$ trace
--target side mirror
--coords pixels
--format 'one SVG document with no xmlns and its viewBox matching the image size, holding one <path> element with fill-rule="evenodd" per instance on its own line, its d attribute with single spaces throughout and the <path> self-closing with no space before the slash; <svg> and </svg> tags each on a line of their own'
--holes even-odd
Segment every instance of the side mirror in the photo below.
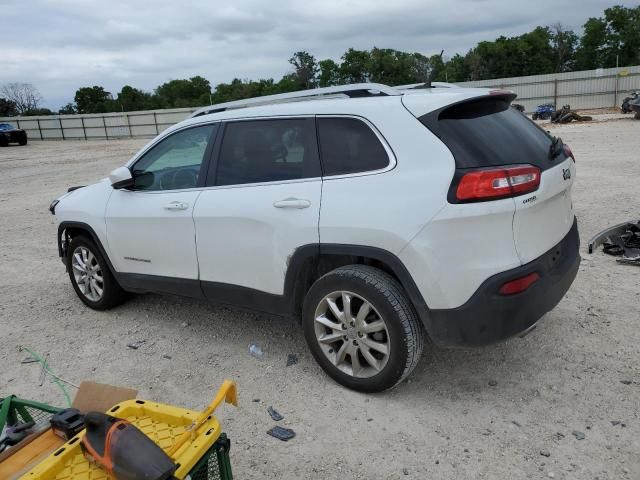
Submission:
<svg viewBox="0 0 640 480">
<path fill-rule="evenodd" d="M 111 184 L 114 189 L 120 189 L 134 186 L 134 180 L 131 172 L 128 168 L 123 166 L 118 168 L 114 170 L 110 173 L 109 177 Z"/>
</svg>

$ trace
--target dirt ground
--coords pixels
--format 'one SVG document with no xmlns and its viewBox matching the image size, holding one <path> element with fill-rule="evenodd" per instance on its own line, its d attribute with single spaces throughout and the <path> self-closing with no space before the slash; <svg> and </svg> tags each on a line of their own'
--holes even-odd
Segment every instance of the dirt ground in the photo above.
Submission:
<svg viewBox="0 0 640 480">
<path fill-rule="evenodd" d="M 429 347 L 411 379 L 389 392 L 375 395 L 358 394 L 338 386 L 323 374 L 307 351 L 300 328 L 289 321 L 217 307 L 178 298 L 143 295 L 112 311 L 99 313 L 85 308 L 76 296 L 57 256 L 55 219 L 46 211 L 50 201 L 71 186 L 92 182 L 126 161 L 145 140 L 33 142 L 26 147 L 0 148 L 0 396 L 11 394 L 64 406 L 64 398 L 52 382 L 39 386 L 40 369 L 36 364 L 22 365 L 21 344 L 48 355 L 52 371 L 75 384 L 85 379 L 139 388 L 139 397 L 201 409 L 211 400 L 217 387 L 226 377 L 237 380 L 241 405 L 236 409 L 226 405 L 219 415 L 233 442 L 231 456 L 236 479 L 311 478 L 581 479 L 640 479 L 640 268 L 615 264 L 614 258 L 585 252 L 589 238 L 605 227 L 640 216 L 640 122 L 616 115 L 601 122 L 548 127 L 573 147 L 579 169 L 573 196 L 581 233 L 583 261 L 577 279 L 566 297 L 529 336 L 490 347 L 466 350 Z M 264 433 L 275 424 L 265 410 L 272 405 L 286 417 L 280 424 L 294 429 L 298 437 L 285 444 Z M 249 355 L 248 345 L 257 341 L 267 353 L 261 361 Z M 289 353 L 298 354 L 299 364 L 285 367 Z M 127 348 L 128 342 L 146 340 L 139 350 Z M 585 438 L 579 441 L 573 432 L 582 432 Z"/>
</svg>

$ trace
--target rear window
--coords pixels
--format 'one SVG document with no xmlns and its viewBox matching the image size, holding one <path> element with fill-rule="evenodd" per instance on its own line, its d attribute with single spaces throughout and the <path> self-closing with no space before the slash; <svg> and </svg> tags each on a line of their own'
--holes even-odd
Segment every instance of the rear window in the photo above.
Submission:
<svg viewBox="0 0 640 480">
<path fill-rule="evenodd" d="M 389 158 L 379 139 L 369 126 L 362 121 L 354 118 L 317 118 L 318 135 L 324 176 L 356 173 L 382 169 L 388 166 Z"/>
<path fill-rule="evenodd" d="M 552 166 L 548 156 L 552 138 L 543 130 L 516 109 L 511 107 L 509 102 L 500 98 L 484 98 L 454 105 L 443 110 L 424 115 L 419 120 L 444 142 L 453 154 L 458 168 L 468 168 L 528 163 L 544 169 Z"/>
<path fill-rule="evenodd" d="M 226 125 L 218 162 L 216 185 L 228 185 L 280 181 L 319 177 L 321 172 L 313 117 L 302 119 L 286 119 L 231 122 Z"/>
</svg>

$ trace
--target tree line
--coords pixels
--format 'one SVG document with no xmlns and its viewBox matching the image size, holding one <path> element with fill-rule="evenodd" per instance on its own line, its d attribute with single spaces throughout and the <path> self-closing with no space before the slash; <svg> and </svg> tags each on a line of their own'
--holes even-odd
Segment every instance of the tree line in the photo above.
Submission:
<svg viewBox="0 0 640 480">
<path fill-rule="evenodd" d="M 289 60 L 292 70 L 277 81 L 272 78 L 255 80 L 234 79 L 229 83 L 220 83 L 213 88 L 208 80 L 200 76 L 168 81 L 149 92 L 127 85 L 114 95 L 100 86 L 82 87 L 75 92 L 74 100 L 61 108 L 59 114 L 85 113 L 100 113 L 202 106 L 264 95 L 290 92 L 305 89 L 363 82 L 372 82 L 395 85 L 437 81 L 456 82 L 554 73 L 640 64 L 640 6 L 632 8 L 615 6 L 604 10 L 602 17 L 590 18 L 584 23 L 582 36 L 558 23 L 544 27 L 540 26 L 527 33 L 511 37 L 500 36 L 497 40 L 480 42 L 464 55 L 457 54 L 450 58 L 445 57 L 444 51 L 432 56 L 376 47 L 369 50 L 348 49 L 337 62 L 331 59 L 318 60 L 306 51 L 295 52 Z M 0 116 L 54 114 L 51 110 L 40 108 L 41 97 L 31 84 L 9 84 L 0 89 Z"/>
</svg>

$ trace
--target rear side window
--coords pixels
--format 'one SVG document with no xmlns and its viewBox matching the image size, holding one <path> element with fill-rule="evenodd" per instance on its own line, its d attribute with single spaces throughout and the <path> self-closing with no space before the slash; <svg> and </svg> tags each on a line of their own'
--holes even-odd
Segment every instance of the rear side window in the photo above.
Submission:
<svg viewBox="0 0 640 480">
<path fill-rule="evenodd" d="M 442 110 L 425 115 L 419 119 L 424 124 L 446 144 L 454 156 L 458 168 L 469 168 L 528 163 L 544 169 L 552 166 L 548 156 L 552 139 L 548 134 L 516 109 L 511 107 L 509 102 L 500 98 L 484 98 L 458 104 Z"/>
<path fill-rule="evenodd" d="M 318 135 L 324 175 L 335 175 L 355 173 L 383 169 L 389 165 L 389 156 L 376 135 L 367 124 L 360 120 L 352 118 L 323 118 L 319 117 L 317 121 Z"/>
<path fill-rule="evenodd" d="M 216 185 L 228 185 L 280 181 L 319 177 L 321 173 L 315 136 L 314 118 L 298 119 L 265 120 L 233 122 L 226 124 L 218 161 L 216 181 Z"/>
</svg>

